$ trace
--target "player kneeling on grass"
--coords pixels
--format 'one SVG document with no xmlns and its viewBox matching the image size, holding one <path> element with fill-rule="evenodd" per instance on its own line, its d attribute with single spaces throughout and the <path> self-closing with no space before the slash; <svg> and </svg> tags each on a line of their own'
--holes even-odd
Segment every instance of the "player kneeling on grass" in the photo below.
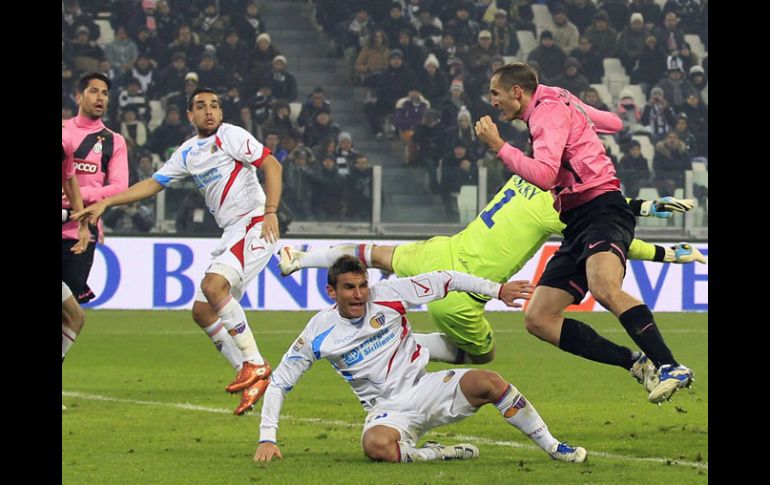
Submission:
<svg viewBox="0 0 770 485">
<path fill-rule="evenodd" d="M 367 412 L 361 440 L 364 453 L 374 461 L 403 462 L 475 458 L 479 454 L 477 447 L 466 443 L 449 446 L 428 442 L 419 448 L 415 443 L 432 428 L 458 421 L 473 414 L 483 405 L 493 403 L 507 422 L 525 434 L 554 459 L 571 462 L 584 462 L 587 450 L 562 443 L 552 436 L 546 424 L 534 408 L 515 387 L 493 371 L 459 368 L 428 373 L 425 368 L 429 360 L 429 351 L 416 342 L 406 315 L 406 308 L 443 298 L 451 291 L 468 291 L 500 299 L 508 306 L 521 307 L 514 299 L 529 299 L 532 287 L 528 281 L 516 281 L 500 284 L 455 271 L 439 271 L 398 279 L 381 281 L 369 288 L 366 267 L 355 257 L 342 256 L 329 268 L 327 292 L 337 305 L 315 314 L 272 373 L 261 412 L 260 441 L 254 457 L 254 461 L 269 461 L 275 456 L 282 458 L 276 439 L 279 417 L 285 395 L 317 359 L 325 358 L 350 385 Z"/>
</svg>

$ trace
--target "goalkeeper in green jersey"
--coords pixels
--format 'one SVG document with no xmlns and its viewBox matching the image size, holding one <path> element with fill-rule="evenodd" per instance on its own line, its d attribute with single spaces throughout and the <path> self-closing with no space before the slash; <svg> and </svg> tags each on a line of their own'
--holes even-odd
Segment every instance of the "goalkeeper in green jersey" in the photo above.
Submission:
<svg viewBox="0 0 770 485">
<path fill-rule="evenodd" d="M 456 270 L 501 283 L 506 282 L 526 264 L 551 236 L 560 235 L 565 226 L 554 208 L 552 195 L 514 174 L 484 209 L 467 227 L 451 237 L 439 236 L 427 240 L 393 246 L 366 244 L 352 244 L 313 249 L 305 252 L 284 246 L 280 253 L 280 270 L 285 276 L 305 267 L 327 268 L 342 254 L 354 255 L 368 266 L 394 273 L 401 278 L 438 270 Z M 447 362 L 480 364 L 490 362 L 494 356 L 495 343 L 493 329 L 483 314 L 488 297 L 470 293 L 452 292 L 446 298 L 429 303 L 428 310 L 431 320 L 442 333 L 415 334 L 418 342 L 429 349 L 431 360 Z M 694 246 L 684 243 L 666 248 L 634 239 L 627 256 L 632 259 L 679 263 L 697 261 L 705 263 L 705 258 Z M 668 197 L 657 201 L 629 200 L 629 204 L 636 215 L 669 218 L 673 212 L 685 212 L 693 207 L 693 201 Z M 534 287 L 523 281 L 520 286 L 522 299 L 528 299 Z"/>
</svg>

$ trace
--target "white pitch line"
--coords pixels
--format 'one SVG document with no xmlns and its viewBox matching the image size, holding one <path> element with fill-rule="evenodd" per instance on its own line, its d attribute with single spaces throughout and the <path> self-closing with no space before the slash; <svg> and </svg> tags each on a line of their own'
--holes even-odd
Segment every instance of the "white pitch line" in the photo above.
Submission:
<svg viewBox="0 0 770 485">
<path fill-rule="evenodd" d="M 232 414 L 231 410 L 227 409 L 196 405 L 189 403 L 173 403 L 157 401 L 136 400 L 132 399 L 110 397 L 70 391 L 62 391 L 62 396 L 89 400 L 155 406 L 220 414 Z M 695 462 L 656 457 L 637 457 L 590 450 L 589 455 L 615 460 L 646 462 L 693 467 L 708 470 L 708 463 Z M 541 450 L 534 445 L 513 441 L 503 441 L 468 435 L 462 435 L 433 432 L 438 435 L 456 438 L 463 441 L 472 441 L 481 444 L 533 450 Z M 281 419 L 325 425 L 354 426 L 359 427 L 363 423 L 315 418 L 300 418 L 289 415 L 281 415 Z M 255 418 L 261 414 L 255 411 L 246 416 Z"/>
</svg>

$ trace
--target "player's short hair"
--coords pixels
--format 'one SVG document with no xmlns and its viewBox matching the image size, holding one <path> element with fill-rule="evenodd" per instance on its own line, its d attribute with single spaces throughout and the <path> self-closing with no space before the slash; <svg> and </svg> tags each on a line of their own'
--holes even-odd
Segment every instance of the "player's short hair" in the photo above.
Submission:
<svg viewBox="0 0 770 485">
<path fill-rule="evenodd" d="M 528 64 L 521 62 L 513 62 L 502 66 L 498 68 L 493 72 L 492 76 L 499 75 L 499 82 L 505 89 L 509 89 L 518 84 L 525 92 L 533 93 L 538 85 L 538 80 L 537 73 Z"/>
<path fill-rule="evenodd" d="M 327 276 L 327 284 L 336 289 L 338 278 L 341 274 L 350 273 L 360 274 L 365 277 L 368 275 L 367 270 L 361 261 L 354 257 L 349 255 L 343 255 L 335 261 L 329 269 Z"/>
<path fill-rule="evenodd" d="M 193 101 L 196 96 L 201 93 L 210 93 L 216 96 L 217 100 L 221 106 L 221 102 L 217 93 L 212 88 L 199 87 L 194 90 L 189 97 L 188 102 L 188 111 L 193 111 Z"/>
<path fill-rule="evenodd" d="M 95 72 L 87 73 L 81 76 L 78 81 L 76 88 L 78 93 L 83 93 L 88 87 L 90 80 L 97 79 L 103 81 L 106 85 L 108 89 L 111 89 L 111 82 L 109 78 L 105 75 L 101 73 Z"/>
</svg>

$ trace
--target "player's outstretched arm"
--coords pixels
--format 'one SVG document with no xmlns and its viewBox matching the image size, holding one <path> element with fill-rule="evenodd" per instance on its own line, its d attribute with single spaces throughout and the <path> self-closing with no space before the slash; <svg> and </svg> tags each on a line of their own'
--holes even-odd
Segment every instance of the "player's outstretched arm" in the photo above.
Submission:
<svg viewBox="0 0 770 485">
<path fill-rule="evenodd" d="M 274 456 L 280 459 L 284 458 L 279 448 L 276 443 L 266 441 L 264 442 L 260 442 L 253 458 L 254 462 L 267 462 L 271 461 Z"/>
<path fill-rule="evenodd" d="M 697 248 L 687 242 L 682 242 L 670 247 L 666 247 L 646 242 L 640 239 L 634 239 L 631 244 L 628 253 L 629 259 L 682 264 L 693 262 L 707 263 L 707 259 L 703 255 Z"/>
<path fill-rule="evenodd" d="M 123 205 L 148 198 L 158 193 L 165 188 L 152 177 L 131 186 L 128 190 L 102 200 L 87 207 L 84 210 L 76 212 L 71 215 L 71 219 L 76 220 L 82 220 L 85 218 L 90 224 L 95 224 L 99 218 L 107 208 L 112 206 Z"/>
<path fill-rule="evenodd" d="M 687 212 L 695 206 L 695 201 L 692 199 L 679 199 L 672 197 L 665 197 L 660 199 L 649 201 L 641 199 L 627 199 L 635 215 L 643 217 L 649 217 L 668 218 L 672 217 L 674 212 L 682 213 Z"/>
</svg>

